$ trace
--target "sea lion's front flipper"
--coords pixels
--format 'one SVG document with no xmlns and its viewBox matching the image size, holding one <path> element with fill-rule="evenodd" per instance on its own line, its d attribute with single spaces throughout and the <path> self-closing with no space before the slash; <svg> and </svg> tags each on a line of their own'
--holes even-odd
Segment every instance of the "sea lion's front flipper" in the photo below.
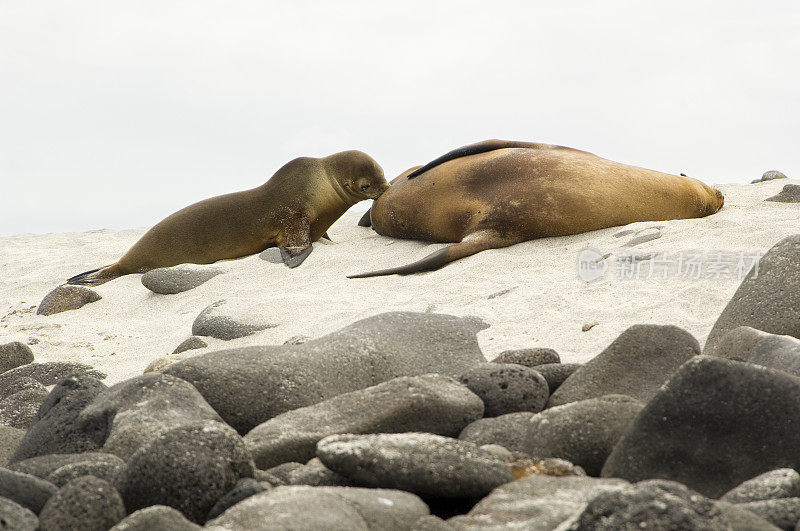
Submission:
<svg viewBox="0 0 800 531">
<path fill-rule="evenodd" d="M 371 219 L 371 209 L 370 207 L 361 218 L 358 223 L 358 226 L 365 227 L 371 227 L 372 224 Z"/>
<path fill-rule="evenodd" d="M 516 243 L 503 239 L 495 231 L 485 230 L 468 235 L 460 242 L 436 251 L 417 261 L 403 266 L 347 276 L 350 278 L 361 278 L 396 274 L 403 275 L 425 271 L 436 270 L 451 262 L 477 253 L 488 249 L 504 247 Z"/>
<path fill-rule="evenodd" d="M 312 251 L 312 246 L 304 247 L 279 247 L 280 252 L 284 263 L 290 268 L 294 268 L 300 265 Z"/>
<path fill-rule="evenodd" d="M 330 237 L 326 231 L 322 236 L 321 239 L 323 238 L 329 241 L 329 242 L 333 242 L 331 238 Z"/>
</svg>

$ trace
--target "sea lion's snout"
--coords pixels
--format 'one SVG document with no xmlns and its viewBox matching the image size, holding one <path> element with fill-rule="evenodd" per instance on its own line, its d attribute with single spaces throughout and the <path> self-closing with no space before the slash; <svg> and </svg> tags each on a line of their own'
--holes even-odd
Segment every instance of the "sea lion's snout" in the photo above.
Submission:
<svg viewBox="0 0 800 531">
<path fill-rule="evenodd" d="M 376 199 L 388 189 L 390 185 L 383 179 L 379 180 L 375 179 L 370 181 L 365 181 L 361 183 L 359 192 L 363 195 L 365 199 Z"/>
</svg>

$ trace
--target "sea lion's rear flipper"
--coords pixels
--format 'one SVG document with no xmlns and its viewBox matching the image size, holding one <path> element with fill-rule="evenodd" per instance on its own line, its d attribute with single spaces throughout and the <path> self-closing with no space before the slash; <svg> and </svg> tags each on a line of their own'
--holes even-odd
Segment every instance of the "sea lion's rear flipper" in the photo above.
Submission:
<svg viewBox="0 0 800 531">
<path fill-rule="evenodd" d="M 561 146 L 538 143 L 519 141 L 511 141 L 492 139 L 460 147 L 453 150 L 437 158 L 407 175 L 409 180 L 433 168 L 451 160 L 477 154 L 508 148 L 555 149 L 561 149 L 587 153 L 583 151 Z"/>
<path fill-rule="evenodd" d="M 117 264 L 112 264 L 104 267 L 95 269 L 73 276 L 67 280 L 67 284 L 91 286 L 96 286 L 117 278 L 122 275 Z"/>
<path fill-rule="evenodd" d="M 371 209 L 370 207 L 361 218 L 358 223 L 358 226 L 365 227 L 371 227 L 372 224 L 371 219 Z"/>
<path fill-rule="evenodd" d="M 284 263 L 290 268 L 294 268 L 300 265 L 312 251 L 312 246 L 310 245 L 306 247 L 279 247 L 280 252 Z"/>
<path fill-rule="evenodd" d="M 347 276 L 350 278 L 362 278 L 395 274 L 404 275 L 425 271 L 430 271 L 438 269 L 451 262 L 477 253 L 488 249 L 504 247 L 512 243 L 501 238 L 496 232 L 487 230 L 470 234 L 460 242 L 434 252 L 418 261 L 403 266 Z"/>
</svg>

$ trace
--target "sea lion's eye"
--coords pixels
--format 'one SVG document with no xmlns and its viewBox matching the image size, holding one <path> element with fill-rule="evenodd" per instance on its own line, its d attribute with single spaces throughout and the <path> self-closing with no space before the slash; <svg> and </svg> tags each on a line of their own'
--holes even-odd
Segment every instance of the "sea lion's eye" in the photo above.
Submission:
<svg viewBox="0 0 800 531">
<path fill-rule="evenodd" d="M 360 188 L 362 192 L 364 192 L 371 186 L 368 184 L 362 184 Z"/>
</svg>

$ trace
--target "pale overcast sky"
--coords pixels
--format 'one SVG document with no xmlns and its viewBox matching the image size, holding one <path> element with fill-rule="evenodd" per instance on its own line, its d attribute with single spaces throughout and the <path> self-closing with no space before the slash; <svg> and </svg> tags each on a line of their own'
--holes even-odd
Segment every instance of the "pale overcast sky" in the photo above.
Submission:
<svg viewBox="0 0 800 531">
<path fill-rule="evenodd" d="M 773 168 L 800 178 L 800 4 L 796 0 L 751 2 L 729 1 L 343 1 L 338 2 L 191 0 L 88 1 L 0 0 L 0 235 L 150 226 L 181 207 L 207 197 L 257 186 L 294 156 L 323 156 L 346 149 L 362 149 L 383 165 L 388 178 L 461 145 L 489 138 L 550 142 L 583 149 L 610 159 L 672 173 L 683 172 L 709 183 L 748 182 Z"/>
</svg>

